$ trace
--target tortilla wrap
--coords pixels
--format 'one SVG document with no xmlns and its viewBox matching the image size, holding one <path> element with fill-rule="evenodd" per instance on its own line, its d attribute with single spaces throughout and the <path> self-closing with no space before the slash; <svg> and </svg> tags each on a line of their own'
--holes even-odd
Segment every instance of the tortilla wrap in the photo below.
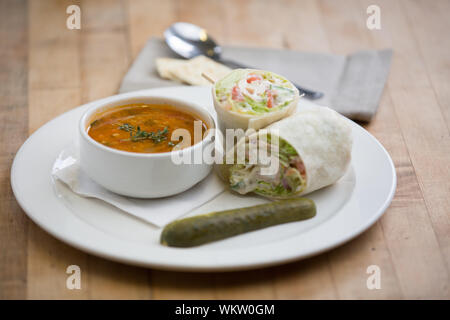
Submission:
<svg viewBox="0 0 450 320">
<path fill-rule="evenodd" d="M 320 107 L 311 110 L 301 111 L 289 117 L 274 123 L 267 128 L 268 133 L 282 139 L 295 149 L 303 164 L 305 177 L 302 181 L 302 185 L 291 192 L 285 192 L 280 194 L 262 193 L 256 189 L 251 191 L 272 199 L 295 198 L 309 193 L 334 183 L 344 175 L 349 165 L 351 159 L 352 139 L 352 131 L 350 122 L 336 112 L 326 107 Z M 219 174 L 231 185 L 234 165 L 221 165 Z M 239 141 L 231 152 L 243 144 L 248 143 L 250 137 L 244 137 Z M 243 194 L 249 192 L 249 188 L 243 189 L 237 191 Z M 261 130 L 254 135 L 261 136 L 265 130 Z"/>
<path fill-rule="evenodd" d="M 265 127 L 272 123 L 284 118 L 294 113 L 297 107 L 300 96 L 297 88 L 290 83 L 289 81 L 285 80 L 289 85 L 291 91 L 292 89 L 292 100 L 280 109 L 265 113 L 259 114 L 253 114 L 241 113 L 227 109 L 227 101 L 220 102 L 217 96 L 217 87 L 218 81 L 212 88 L 212 92 L 215 110 L 216 110 L 220 130 L 225 131 L 225 129 L 253 129 L 257 130 Z M 271 72 L 252 69 L 237 69 L 232 72 L 237 75 L 235 79 L 236 81 L 240 77 L 244 77 L 253 72 L 258 73 L 266 72 L 283 79 L 283 77 Z"/>
<path fill-rule="evenodd" d="M 219 128 L 223 131 L 226 129 L 238 129 L 240 128 L 244 130 L 251 129 L 257 130 L 265 127 L 269 125 L 274 122 L 287 117 L 295 112 L 299 99 L 298 95 L 290 104 L 279 111 L 258 116 L 254 115 L 241 114 L 226 110 L 214 97 L 214 104 L 219 124 Z M 215 90 L 213 86 L 213 97 Z"/>
</svg>

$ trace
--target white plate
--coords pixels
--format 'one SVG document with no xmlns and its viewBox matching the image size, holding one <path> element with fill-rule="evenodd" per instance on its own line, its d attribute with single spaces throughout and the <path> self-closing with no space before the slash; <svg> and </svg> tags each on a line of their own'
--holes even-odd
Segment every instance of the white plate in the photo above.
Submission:
<svg viewBox="0 0 450 320">
<path fill-rule="evenodd" d="M 117 209 L 98 200 L 81 198 L 64 187 L 53 183 L 50 174 L 53 163 L 59 152 L 77 139 L 77 125 L 82 113 L 93 103 L 89 103 L 66 113 L 49 122 L 34 133 L 24 144 L 16 155 L 11 172 L 11 182 L 14 193 L 20 205 L 32 220 L 55 237 L 77 248 L 102 257 L 126 263 L 163 269 L 198 271 L 219 271 L 255 268 L 283 263 L 317 254 L 337 246 L 357 236 L 373 224 L 383 213 L 391 202 L 396 186 L 395 170 L 391 159 L 386 151 L 376 139 L 361 127 L 352 122 L 354 140 L 352 165 L 347 173 L 337 184 L 314 193 L 308 196 L 315 200 L 318 209 L 317 216 L 309 220 L 276 226 L 198 247 L 183 249 L 161 246 L 158 241 L 161 230 L 133 218 Z M 128 93 L 120 96 L 147 94 L 179 98 L 213 109 L 209 87 L 170 87 Z M 258 201 L 254 198 L 232 196 L 225 193 L 220 200 L 223 204 L 228 196 L 233 198 L 232 207 L 251 205 Z M 195 210 L 192 214 L 225 208 L 214 206 L 214 200 L 201 208 Z M 302 99 L 299 108 L 315 106 L 310 102 Z M 115 100 L 116 95 L 102 100 Z"/>
</svg>

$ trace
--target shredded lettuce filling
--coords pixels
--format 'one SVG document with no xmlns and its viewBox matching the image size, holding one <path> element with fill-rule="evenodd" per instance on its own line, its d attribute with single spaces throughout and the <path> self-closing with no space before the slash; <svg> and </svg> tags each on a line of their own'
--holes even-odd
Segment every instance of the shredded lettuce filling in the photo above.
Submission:
<svg viewBox="0 0 450 320">
<path fill-rule="evenodd" d="M 256 115 L 277 111 L 285 107 L 295 99 L 296 91 L 291 83 L 286 79 L 271 72 L 255 70 L 240 69 L 236 69 L 215 84 L 215 94 L 218 101 L 223 104 L 227 110 L 245 114 Z"/>
<path fill-rule="evenodd" d="M 287 197 L 303 191 L 306 186 L 306 174 L 304 165 L 296 150 L 287 142 L 282 138 L 272 140 L 270 135 L 267 136 L 267 146 L 269 150 L 274 146 L 279 148 L 277 152 L 271 156 L 277 156 L 279 161 L 279 166 L 275 173 L 270 175 L 263 175 L 261 171 L 263 166 L 260 164 L 249 164 L 248 154 L 246 154 L 245 163 L 232 165 L 230 169 L 230 175 L 229 179 L 230 187 L 235 191 L 242 194 L 253 192 L 263 195 L 277 197 Z"/>
</svg>

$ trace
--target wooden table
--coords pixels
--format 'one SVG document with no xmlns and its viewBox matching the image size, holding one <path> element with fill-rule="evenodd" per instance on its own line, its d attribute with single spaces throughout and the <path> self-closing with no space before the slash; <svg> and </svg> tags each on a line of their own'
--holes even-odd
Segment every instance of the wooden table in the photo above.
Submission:
<svg viewBox="0 0 450 320">
<path fill-rule="evenodd" d="M 450 298 L 450 39 L 450 1 L 336 0 L 314 1 L 189 1 L 185 0 L 75 1 L 6 0 L 0 2 L 0 298 L 167 299 L 177 298 L 202 299 L 247 299 Z M 313 258 L 273 268 L 233 273 L 176 273 L 127 266 L 98 258 L 72 248 L 53 238 L 28 219 L 15 200 L 10 187 L 10 166 L 15 153 L 28 136 L 50 119 L 85 102 L 114 94 L 125 72 L 149 37 L 160 36 L 165 28 L 174 21 L 190 21 L 205 27 L 223 44 L 272 47 L 345 54 L 360 49 L 390 47 L 394 49 L 393 65 L 377 116 L 366 128 L 379 139 L 392 156 L 397 169 L 398 185 L 393 203 L 382 218 L 364 234 L 341 247 Z M 82 272 L 82 290 L 66 290 L 66 267 L 72 264 L 80 265 Z M 66 25 L 66 7 L 74 3 L 81 7 L 82 21 L 81 30 L 67 30 Z M 381 7 L 381 30 L 370 30 L 366 27 L 367 7 L 375 3 Z M 368 290 L 366 268 L 374 263 L 381 269 L 381 290 Z"/>
</svg>

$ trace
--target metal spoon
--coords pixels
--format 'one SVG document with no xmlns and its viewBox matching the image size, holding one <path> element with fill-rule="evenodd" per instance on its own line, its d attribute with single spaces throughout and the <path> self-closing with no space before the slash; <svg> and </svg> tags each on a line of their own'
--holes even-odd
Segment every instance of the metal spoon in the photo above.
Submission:
<svg viewBox="0 0 450 320">
<path fill-rule="evenodd" d="M 232 68 L 252 68 L 236 62 L 222 59 L 221 56 L 222 50 L 220 46 L 207 34 L 205 29 L 190 23 L 179 22 L 171 25 L 164 33 L 166 42 L 170 49 L 179 55 L 187 59 L 190 59 L 199 55 L 205 55 L 215 60 Z M 304 94 L 306 98 L 313 100 L 321 98 L 324 93 L 309 90 L 294 84 L 299 90 L 300 94 Z"/>
</svg>

